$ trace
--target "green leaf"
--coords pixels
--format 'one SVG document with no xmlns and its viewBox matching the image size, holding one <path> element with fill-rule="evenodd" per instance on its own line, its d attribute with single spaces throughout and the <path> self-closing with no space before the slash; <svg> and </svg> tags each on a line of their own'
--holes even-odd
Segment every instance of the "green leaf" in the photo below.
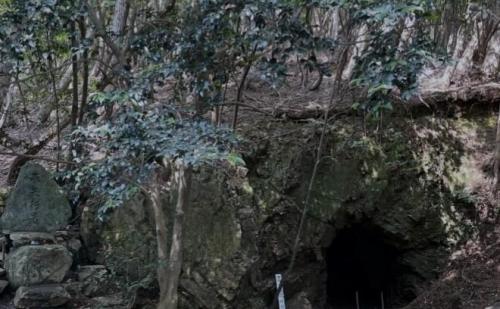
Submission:
<svg viewBox="0 0 500 309">
<path fill-rule="evenodd" d="M 371 96 L 378 92 L 387 92 L 387 90 L 391 90 L 392 89 L 392 85 L 388 84 L 381 84 L 377 86 L 369 88 L 368 92 L 368 96 Z"/>
<path fill-rule="evenodd" d="M 241 166 L 245 166 L 246 163 L 245 162 L 238 154 L 234 153 L 230 153 L 227 158 L 227 161 L 234 167 Z"/>
</svg>

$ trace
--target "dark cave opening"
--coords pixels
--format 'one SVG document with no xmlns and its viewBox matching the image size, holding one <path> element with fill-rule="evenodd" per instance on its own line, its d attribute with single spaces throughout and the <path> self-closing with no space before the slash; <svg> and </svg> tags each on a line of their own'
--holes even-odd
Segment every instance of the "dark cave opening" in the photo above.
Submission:
<svg viewBox="0 0 500 309">
<path fill-rule="evenodd" d="M 327 282 L 328 308 L 335 309 L 356 309 L 359 302 L 359 309 L 389 309 L 398 308 L 410 302 L 415 296 L 405 285 L 408 268 L 401 264 L 402 251 L 387 242 L 382 233 L 376 229 L 362 224 L 358 224 L 340 231 L 327 250 L 327 258 L 328 278 Z"/>
</svg>

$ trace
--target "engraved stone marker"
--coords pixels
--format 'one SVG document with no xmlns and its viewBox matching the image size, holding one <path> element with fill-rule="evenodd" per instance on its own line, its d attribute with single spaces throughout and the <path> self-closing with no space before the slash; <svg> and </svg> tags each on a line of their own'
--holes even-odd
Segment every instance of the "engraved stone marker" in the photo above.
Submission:
<svg viewBox="0 0 500 309">
<path fill-rule="evenodd" d="M 59 187 L 48 172 L 40 165 L 32 163 L 26 163 L 21 170 L 15 186 L 7 201 L 7 206 L 5 212 L 1 218 L 0 225 L 3 233 L 20 232 L 53 232 L 66 226 L 71 216 L 71 208 L 68 201 Z"/>
</svg>

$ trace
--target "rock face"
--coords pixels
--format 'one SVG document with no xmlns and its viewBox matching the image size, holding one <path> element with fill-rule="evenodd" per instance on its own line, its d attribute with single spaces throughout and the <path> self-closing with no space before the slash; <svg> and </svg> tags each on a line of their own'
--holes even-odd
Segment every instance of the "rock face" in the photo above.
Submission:
<svg viewBox="0 0 500 309">
<path fill-rule="evenodd" d="M 332 131 L 325 146 L 326 159 L 322 161 L 311 195 L 311 203 L 294 270 L 289 275 L 285 291 L 287 298 L 297 308 L 325 308 L 329 304 L 328 285 L 329 263 L 339 259 L 328 254 L 336 238 L 361 226 L 375 232 L 381 248 L 386 248 L 398 270 L 389 285 L 404 293 L 399 300 L 404 306 L 414 295 L 420 286 L 437 276 L 440 263 L 445 261 L 448 246 L 463 235 L 471 205 L 461 192 L 457 195 L 453 190 L 466 187 L 470 175 L 455 154 L 463 152 L 469 128 L 454 123 L 436 124 L 434 119 L 421 118 L 415 123 L 395 123 L 381 139 L 363 136 L 362 129 L 348 120 L 337 124 L 342 130 Z M 184 256 L 179 309 L 216 308 L 259 309 L 268 307 L 275 290 L 274 274 L 285 270 L 288 266 L 313 165 L 317 139 L 317 127 L 310 125 L 300 131 L 284 124 L 271 133 L 251 130 L 260 136 L 246 136 L 247 140 L 259 142 L 248 146 L 244 155 L 249 174 L 201 170 L 194 176 L 189 208 L 185 210 Z M 142 196 L 111 212 L 109 221 L 98 223 L 90 207 L 84 212 L 82 222 L 82 238 L 93 262 L 103 264 L 119 277 L 155 285 L 156 246 L 153 220 L 148 200 Z M 165 197 L 166 213 L 171 214 L 175 198 Z M 272 136 L 284 136 L 293 131 L 293 138 L 277 141 Z M 451 137 L 447 131 L 450 126 L 461 133 Z M 446 140 L 436 140 L 436 136 L 446 136 Z"/>
<path fill-rule="evenodd" d="M 5 289 L 9 284 L 9 282 L 4 280 L 0 280 L 0 294 L 2 294 Z"/>
<path fill-rule="evenodd" d="M 88 258 L 98 264 L 105 264 L 109 269 L 118 274 L 127 276 L 131 280 L 138 281 L 144 279 L 148 274 L 152 274 L 152 281 L 154 277 L 155 269 L 152 262 L 156 256 L 156 252 L 154 224 L 152 219 L 151 210 L 145 199 L 141 196 L 136 196 L 123 207 L 116 209 L 113 216 L 107 221 L 112 228 L 104 227 L 106 231 L 102 234 L 98 234 L 97 229 L 101 229 L 98 222 L 95 219 L 97 214 L 88 208 L 84 209 L 82 217 L 82 223 L 81 231 Z M 102 241 L 106 241 L 108 239 L 114 239 L 109 250 L 101 247 Z M 103 236 L 106 240 L 104 240 L 99 236 Z M 127 257 L 125 260 L 120 257 Z"/>
<path fill-rule="evenodd" d="M 6 269 L 10 284 L 15 287 L 24 286 L 29 286 L 47 283 L 60 283 L 66 275 L 72 264 L 72 257 L 70 253 L 64 246 L 58 245 L 50 245 L 36 246 L 25 246 L 18 248 L 8 255 L 6 263 Z"/>
<path fill-rule="evenodd" d="M 21 287 L 17 290 L 14 301 L 14 305 L 18 308 L 52 308 L 61 306 L 65 304 L 69 301 L 71 297 L 69 293 L 65 290 L 63 286 L 59 285 L 39 285 L 41 286 L 25 287 Z"/>
<path fill-rule="evenodd" d="M 115 287 L 114 282 L 111 277 L 107 269 L 102 265 L 88 265 L 84 266 L 80 266 L 77 273 L 78 279 L 79 284 L 80 282 L 80 292 L 84 295 L 88 297 L 92 297 L 103 296 L 107 294 L 111 290 Z"/>
<path fill-rule="evenodd" d="M 289 301 L 287 305 L 287 308 L 292 309 L 313 309 L 312 305 L 311 304 L 307 298 L 307 297 L 308 296 L 301 292 L 294 296 L 294 298 Z"/>
<path fill-rule="evenodd" d="M 48 172 L 42 166 L 28 162 L 21 170 L 15 187 L 9 196 L 6 209 L 0 221 L 2 230 L 6 234 L 13 232 L 53 232 L 65 226 L 71 216 L 71 208 L 68 201 Z"/>
<path fill-rule="evenodd" d="M 128 303 L 127 299 L 123 294 L 119 293 L 108 296 L 106 296 L 96 297 L 92 299 L 92 303 L 95 304 L 93 308 L 112 309 L 119 309 L 126 308 L 128 307 Z"/>
<path fill-rule="evenodd" d="M 485 309 L 500 309 L 500 302 L 497 302 L 491 306 L 486 307 Z"/>
<path fill-rule="evenodd" d="M 0 186 L 0 215 L 4 213 L 5 208 L 6 204 L 6 201 L 8 197 L 8 190 L 5 188 L 1 188 Z"/>
</svg>

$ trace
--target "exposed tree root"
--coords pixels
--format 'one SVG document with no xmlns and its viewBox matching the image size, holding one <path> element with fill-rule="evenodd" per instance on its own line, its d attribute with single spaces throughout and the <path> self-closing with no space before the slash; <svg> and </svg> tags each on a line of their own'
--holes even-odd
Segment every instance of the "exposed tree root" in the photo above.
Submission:
<svg viewBox="0 0 500 309">
<path fill-rule="evenodd" d="M 444 89 L 426 89 L 420 95 L 413 97 L 407 101 L 402 101 L 395 98 L 396 104 L 409 110 L 421 110 L 419 109 L 434 110 L 448 108 L 452 105 L 462 106 L 490 104 L 489 105 L 500 103 L 500 84 L 491 82 L 482 84 L 472 84 L 467 86 Z M 278 106 L 272 109 L 264 109 L 277 118 L 283 118 L 293 120 L 300 120 L 318 118 L 324 115 L 324 106 L 320 104 L 311 103 L 306 106 Z M 338 108 L 330 110 L 329 114 L 334 114 L 340 112 L 346 112 L 347 107 L 343 104 L 339 104 Z M 338 109 L 343 107 L 343 111 Z"/>
<path fill-rule="evenodd" d="M 276 118 L 281 118 L 293 120 L 299 120 L 319 118 L 324 116 L 326 107 L 319 104 L 311 103 L 306 106 L 278 106 L 272 109 L 266 109 L 268 112 Z M 334 108 L 330 108 L 329 114 L 333 114 L 340 111 Z"/>
<path fill-rule="evenodd" d="M 500 84 L 492 82 L 491 83 L 477 84 L 473 84 L 465 86 L 446 89 L 425 89 L 422 94 L 417 97 L 412 98 L 409 103 L 421 105 L 422 104 L 431 107 L 439 107 L 439 105 L 447 103 L 462 103 L 485 104 L 491 104 L 500 102 Z"/>
</svg>

